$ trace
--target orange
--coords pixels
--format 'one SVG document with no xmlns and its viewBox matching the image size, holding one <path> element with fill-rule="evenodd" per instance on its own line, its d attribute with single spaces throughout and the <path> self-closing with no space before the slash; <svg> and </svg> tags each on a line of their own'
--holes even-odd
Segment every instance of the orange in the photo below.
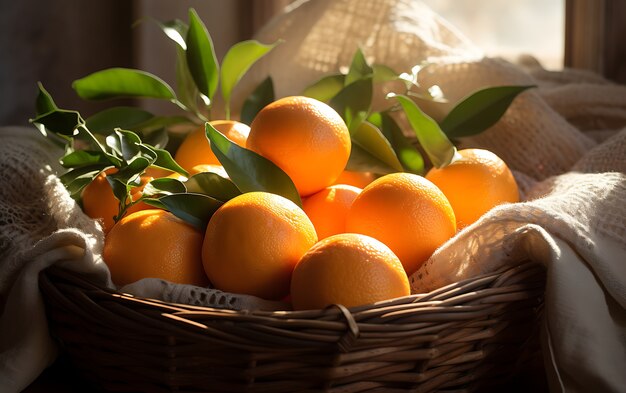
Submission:
<svg viewBox="0 0 626 393">
<path fill-rule="evenodd" d="M 360 188 L 347 185 L 332 185 L 306 198 L 303 202 L 303 209 L 315 227 L 317 235 L 320 240 L 332 235 L 346 232 L 346 220 L 348 212 L 354 200 L 361 192 Z"/>
<path fill-rule="evenodd" d="M 424 262 L 429 258 L 432 252 L 456 233 L 456 222 L 453 210 L 444 194 L 431 182 L 420 176 L 407 173 L 394 173 L 379 178 L 366 187 L 354 201 L 348 214 L 347 231 L 368 235 L 377 239 L 387 245 L 400 259 L 406 271 L 410 275 Z"/>
<path fill-rule="evenodd" d="M 249 192 L 233 198 L 220 207 L 211 218 L 206 230 L 202 251 L 202 259 L 207 276 L 215 287 L 224 291 L 253 295 L 266 299 L 279 300 L 288 295 L 291 276 L 294 266 L 306 251 L 318 240 L 313 225 L 302 209 L 291 201 L 281 196 L 265 192 Z"/>
<path fill-rule="evenodd" d="M 203 236 L 202 232 L 181 220 L 169 212 L 157 209 L 148 209 L 130 214 L 118 222 L 106 236 L 103 254 L 104 259 L 111 272 L 112 279 L 115 284 L 122 286 L 144 278 L 158 278 L 177 283 L 203 286 L 209 284 L 202 267 L 201 252 Z"/>
<path fill-rule="evenodd" d="M 409 295 L 410 291 L 408 278 L 399 259 L 386 245 L 371 237 L 357 234 L 338 234 L 320 241 L 309 250 L 296 265 L 291 282 L 291 298 L 294 309 L 298 310 L 323 308 L 332 304 L 341 304 L 347 307 L 357 306 Z"/>
<path fill-rule="evenodd" d="M 354 186 L 362 189 L 375 180 L 375 175 L 370 172 L 364 172 L 350 171 L 344 170 L 335 181 L 334 184 L 344 184 Z"/>
<path fill-rule="evenodd" d="M 82 193 L 82 199 L 83 211 L 91 218 L 101 220 L 104 232 L 108 233 L 115 223 L 114 218 L 119 213 L 119 200 L 115 197 L 112 189 L 106 178 L 107 174 L 115 173 L 118 170 L 113 168 L 106 171 L 97 176 L 94 180 L 85 187 Z M 134 202 L 141 197 L 144 186 L 154 178 L 147 176 L 141 176 L 141 185 L 131 190 L 131 198 Z M 150 206 L 142 202 L 140 202 L 127 208 L 127 214 L 137 211 L 150 208 Z"/>
<path fill-rule="evenodd" d="M 191 171 L 194 166 L 201 164 L 212 164 L 221 165 L 219 161 L 212 151 L 208 140 L 205 134 L 205 126 L 203 125 L 198 128 L 187 135 L 177 150 L 174 157 L 176 162 L 186 170 Z M 245 124 L 231 120 L 219 120 L 210 122 L 215 129 L 239 146 L 245 146 L 250 128 Z"/>
<path fill-rule="evenodd" d="M 504 161 L 490 151 L 479 149 L 467 149 L 458 151 L 459 157 L 444 168 L 432 168 L 425 177 L 439 187 L 449 200 L 455 213 L 458 229 L 462 228 L 471 224 L 492 208 L 502 203 L 519 201 L 519 193 L 517 184 L 511 172 Z"/>
<path fill-rule="evenodd" d="M 311 98 L 299 96 L 293 96 L 280 99 L 264 107 L 253 120 L 247 143 L 247 147 L 268 159 L 278 166 L 291 178 L 301 196 L 308 196 L 332 184 L 344 169 L 350 155 L 351 145 L 349 132 L 343 120 L 336 111 L 326 104 Z"/>
</svg>

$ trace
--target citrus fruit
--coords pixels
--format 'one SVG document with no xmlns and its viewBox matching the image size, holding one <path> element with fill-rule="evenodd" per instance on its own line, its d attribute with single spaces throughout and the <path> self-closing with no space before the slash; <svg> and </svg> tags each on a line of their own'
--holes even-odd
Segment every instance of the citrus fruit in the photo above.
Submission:
<svg viewBox="0 0 626 393">
<path fill-rule="evenodd" d="M 220 165 L 219 161 L 212 151 L 205 134 L 205 126 L 203 125 L 198 128 L 187 135 L 175 153 L 175 161 L 187 171 L 191 171 L 194 166 L 201 164 L 213 164 Z M 215 129 L 239 146 L 245 146 L 250 128 L 245 124 L 231 120 L 217 120 L 210 123 Z"/>
<path fill-rule="evenodd" d="M 332 185 L 306 198 L 303 202 L 303 209 L 315 227 L 317 235 L 320 240 L 329 236 L 346 232 L 346 220 L 347 214 L 354 200 L 360 193 L 362 189 L 348 185 Z"/>
<path fill-rule="evenodd" d="M 120 220 L 110 231 L 106 236 L 103 254 L 104 259 L 111 272 L 112 281 L 120 286 L 128 284 L 144 278 L 158 278 L 177 283 L 202 286 L 209 283 L 202 267 L 201 253 L 203 236 L 202 232 L 176 217 L 172 213 L 158 209 L 147 209 L 130 214 Z"/>
<path fill-rule="evenodd" d="M 428 259 L 435 249 L 456 233 L 456 222 L 453 210 L 445 196 L 434 184 L 420 176 L 407 173 L 394 173 L 379 178 L 366 187 L 354 201 L 348 215 L 346 228 L 348 232 L 361 233 L 375 238 L 387 245 L 398 257 L 409 275 Z"/>
<path fill-rule="evenodd" d="M 515 180 L 506 163 L 495 154 L 489 151 L 480 149 L 466 149 L 458 151 L 459 157 L 444 168 L 432 168 L 425 177 L 439 187 L 446 196 L 454 211 L 459 229 L 471 224 L 492 208 L 502 203 L 519 201 L 519 191 Z"/>
<path fill-rule="evenodd" d="M 236 197 L 228 201 L 217 210 L 211 218 L 207 227 L 203 244 L 202 253 L 204 268 L 209 279 L 216 288 L 225 291 L 253 295 L 267 299 L 278 300 L 288 294 L 291 276 L 294 266 L 305 252 L 318 240 L 313 225 L 302 209 L 291 201 L 281 196 L 265 192 L 249 192 Z"/>
<path fill-rule="evenodd" d="M 347 307 L 357 306 L 408 295 L 410 291 L 408 278 L 399 259 L 388 247 L 376 239 L 364 235 L 348 233 L 331 236 L 317 243 L 303 256 L 294 269 L 291 285 L 291 298 L 294 309 L 298 310 L 323 308 L 332 304 L 341 304 Z"/>
<path fill-rule="evenodd" d="M 364 172 L 350 171 L 344 170 L 335 181 L 334 184 L 344 184 L 354 186 L 362 189 L 369 184 L 375 179 L 375 175 L 370 172 Z"/>
<path fill-rule="evenodd" d="M 301 196 L 308 196 L 332 184 L 344 169 L 350 155 L 351 145 L 349 132 L 344 122 L 337 112 L 326 104 L 311 98 L 299 96 L 293 96 L 280 99 L 264 107 L 253 120 L 246 147 L 252 150 L 271 161 L 283 170 L 293 181 Z"/>
<path fill-rule="evenodd" d="M 112 189 L 106 177 L 107 174 L 115 173 L 117 169 L 109 169 L 99 175 L 90 183 L 85 187 L 82 193 L 82 199 L 83 211 L 91 218 L 101 220 L 104 232 L 108 233 L 114 224 L 114 217 L 118 215 L 119 209 L 119 200 L 115 197 Z M 134 187 L 131 191 L 131 198 L 134 202 L 141 197 L 144 186 L 154 178 L 147 176 L 141 176 L 141 186 Z M 127 209 L 126 214 L 141 210 L 150 208 L 150 206 L 142 202 L 140 202 L 131 206 Z"/>
</svg>

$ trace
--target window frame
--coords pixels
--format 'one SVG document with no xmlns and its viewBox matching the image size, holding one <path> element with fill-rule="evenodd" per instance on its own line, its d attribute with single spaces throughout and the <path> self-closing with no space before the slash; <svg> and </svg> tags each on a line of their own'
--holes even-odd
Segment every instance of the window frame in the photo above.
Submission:
<svg viewBox="0 0 626 393">
<path fill-rule="evenodd" d="M 565 0 L 565 35 L 564 66 L 570 68 L 584 69 L 593 71 L 619 83 L 626 83 L 626 47 L 624 43 L 626 35 L 626 1 L 620 0 Z"/>
</svg>

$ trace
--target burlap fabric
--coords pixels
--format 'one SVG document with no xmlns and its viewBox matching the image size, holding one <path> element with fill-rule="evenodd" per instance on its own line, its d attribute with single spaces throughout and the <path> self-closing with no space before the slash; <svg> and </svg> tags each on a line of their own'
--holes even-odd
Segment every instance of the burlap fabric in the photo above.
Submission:
<svg viewBox="0 0 626 393">
<path fill-rule="evenodd" d="M 421 103 L 425 111 L 440 120 L 456 101 L 479 87 L 507 84 L 535 84 L 539 87 L 519 96 L 500 122 L 482 134 L 461 140 L 462 145 L 490 149 L 503 158 L 514 171 L 523 195 L 523 202 L 496 208 L 441 247 L 411 279 L 413 292 L 427 291 L 447 283 L 529 259 L 546 264 L 548 279 L 542 336 L 546 367 L 552 391 L 623 391 L 626 381 L 623 369 L 626 358 L 626 89 L 588 72 L 570 70 L 555 72 L 545 70 L 529 56 L 516 65 L 497 59 L 482 58 L 481 52 L 445 21 L 418 2 L 406 0 L 319 0 L 297 2 L 260 32 L 257 38 L 265 43 L 281 38 L 286 41 L 263 59 L 242 82 L 237 92 L 239 101 L 270 73 L 274 79 L 277 96 L 297 94 L 306 86 L 326 74 L 347 66 L 357 45 L 361 46 L 368 60 L 385 64 L 401 72 L 426 60 L 434 63 L 421 74 L 421 86 L 440 85 L 450 104 Z M 0 299 L 4 309 L 0 321 L 0 385 L 7 391 L 21 391 L 54 358 L 55 350 L 47 332 L 41 299 L 37 287 L 37 273 L 49 264 L 60 263 L 90 275 L 94 281 L 112 287 L 106 267 L 101 260 L 102 234 L 98 225 L 85 217 L 57 180 L 54 162 L 60 154 L 33 130 L 3 129 L 0 135 Z M 278 308 L 282 305 L 201 288 L 177 285 L 156 280 L 145 280 L 122 289 L 132 293 L 173 301 L 232 308 Z M 381 98 L 391 86 L 377 86 L 376 97 Z M 387 105 L 382 99 L 375 105 Z"/>
</svg>

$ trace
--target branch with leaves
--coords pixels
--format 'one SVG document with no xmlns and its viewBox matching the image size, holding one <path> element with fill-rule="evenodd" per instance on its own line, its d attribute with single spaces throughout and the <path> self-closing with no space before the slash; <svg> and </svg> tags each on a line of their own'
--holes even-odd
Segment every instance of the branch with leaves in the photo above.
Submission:
<svg viewBox="0 0 626 393">
<path fill-rule="evenodd" d="M 189 10 L 189 24 L 179 20 L 175 20 L 157 24 L 167 37 L 175 43 L 177 52 L 176 59 L 176 90 L 158 76 L 141 70 L 124 68 L 112 68 L 98 71 L 73 82 L 73 88 L 82 99 L 97 100 L 117 98 L 149 98 L 169 101 L 186 112 L 187 116 L 163 117 L 155 116 L 136 108 L 126 108 L 114 110 L 100 114 L 100 118 L 110 123 L 126 123 L 127 127 L 146 126 L 143 122 L 150 120 L 150 126 L 167 126 L 191 122 L 198 124 L 211 119 L 211 111 L 216 93 L 219 89 L 225 103 L 226 119 L 230 118 L 231 97 L 233 89 L 253 64 L 280 43 L 264 44 L 254 40 L 243 41 L 232 46 L 225 55 L 221 67 L 216 56 L 212 39 L 204 24 L 194 9 Z M 138 118 L 137 124 L 129 124 L 129 118 Z"/>
</svg>

